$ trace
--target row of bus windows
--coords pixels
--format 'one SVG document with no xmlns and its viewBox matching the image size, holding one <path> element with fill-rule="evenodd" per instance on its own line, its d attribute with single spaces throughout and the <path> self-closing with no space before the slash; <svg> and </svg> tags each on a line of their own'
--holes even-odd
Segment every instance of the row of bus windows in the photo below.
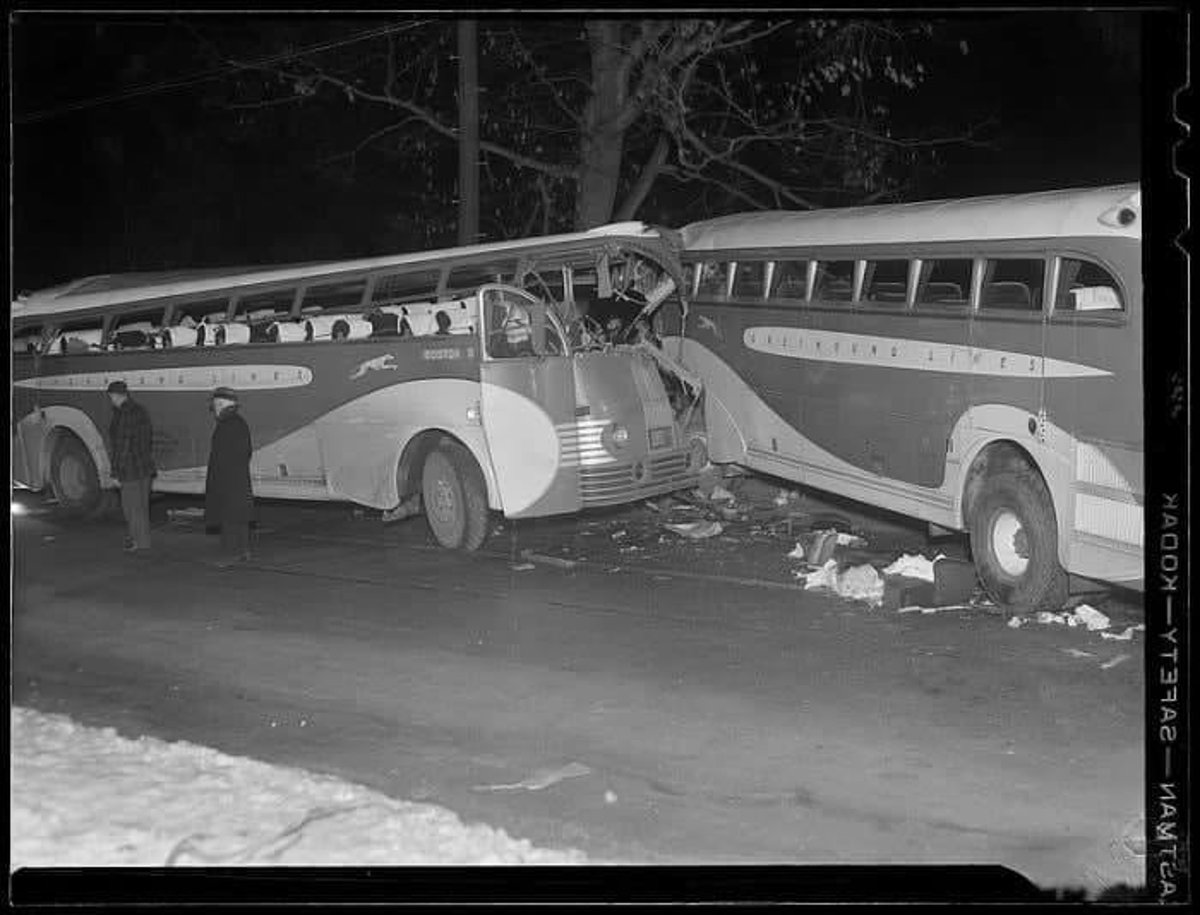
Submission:
<svg viewBox="0 0 1200 915">
<path fill-rule="evenodd" d="M 212 311 L 215 302 L 175 308 L 168 323 L 164 323 L 165 310 L 161 307 L 152 312 L 127 313 L 116 318 L 106 332 L 101 317 L 65 323 L 57 327 L 25 327 L 13 335 L 13 352 L 20 353 L 42 352 L 47 355 L 112 351 L 258 343 L 332 341 L 367 337 L 449 335 L 474 334 L 475 328 L 473 303 L 458 301 L 439 303 L 413 303 L 373 307 L 370 311 L 300 315 L 302 320 L 289 320 L 286 313 L 264 310 L 238 314 L 233 321 L 226 320 L 226 311 Z"/>
<path fill-rule="evenodd" d="M 27 328 L 14 337 L 13 352 L 30 353 L 44 345 L 46 353 L 82 352 L 167 346 L 351 338 L 364 335 L 460 333 L 471 332 L 457 302 L 434 309 L 427 302 L 435 296 L 442 272 L 433 270 L 377 276 L 368 297 L 368 278 L 363 276 L 301 288 L 294 286 L 241 295 L 230 312 L 229 295 L 176 304 L 168 310 L 163 306 L 130 310 L 105 334 L 99 317 L 62 326 L 51 340 L 43 340 L 43 328 Z M 503 264 L 453 268 L 448 280 L 464 287 L 496 279 Z M 439 309 L 446 313 L 440 320 L 436 313 Z"/>
<path fill-rule="evenodd" d="M 1042 312 L 1047 261 L 1040 258 L 932 258 L 928 259 L 741 261 L 708 261 L 688 266 L 691 287 L 696 297 L 846 303 L 857 302 L 874 306 L 904 308 L 911 302 L 921 308 L 965 308 L 971 304 L 977 265 L 979 270 L 979 308 L 987 310 Z M 1060 312 L 1120 311 L 1125 308 L 1118 282 L 1105 267 L 1083 258 L 1058 258 L 1058 279 L 1053 309 Z"/>
</svg>

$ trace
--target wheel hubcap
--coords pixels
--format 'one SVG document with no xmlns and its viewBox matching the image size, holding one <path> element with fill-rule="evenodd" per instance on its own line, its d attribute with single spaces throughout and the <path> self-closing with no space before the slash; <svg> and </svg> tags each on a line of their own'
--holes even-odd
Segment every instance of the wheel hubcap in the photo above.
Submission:
<svg viewBox="0 0 1200 915">
<path fill-rule="evenodd" d="M 443 523 L 450 523 L 454 520 L 456 513 L 456 503 L 454 489 L 450 482 L 444 479 L 438 479 L 435 484 L 431 508 L 436 518 Z"/>
<path fill-rule="evenodd" d="M 74 457 L 68 457 L 61 462 L 59 477 L 63 497 L 71 501 L 78 501 L 84 497 L 87 491 L 85 470 L 81 461 Z"/>
<path fill-rule="evenodd" d="M 992 524 L 992 551 L 1001 569 L 1010 576 L 1018 578 L 1025 574 L 1029 565 L 1028 548 L 1028 537 L 1018 516 L 1010 511 L 1004 510 L 997 514 Z"/>
</svg>

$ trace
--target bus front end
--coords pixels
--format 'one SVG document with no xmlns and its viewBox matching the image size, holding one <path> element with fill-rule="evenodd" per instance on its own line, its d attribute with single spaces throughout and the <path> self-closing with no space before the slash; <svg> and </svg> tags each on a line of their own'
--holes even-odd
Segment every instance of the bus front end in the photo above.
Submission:
<svg viewBox="0 0 1200 915">
<path fill-rule="evenodd" d="M 573 358 L 576 395 L 576 422 L 562 443 L 564 460 L 577 462 L 581 501 L 584 508 L 622 504 L 695 486 L 707 461 L 701 417 L 693 402 L 683 405 L 668 393 L 667 386 L 670 382 L 653 359 L 635 347 L 620 347 L 605 351 L 577 353 Z"/>
</svg>

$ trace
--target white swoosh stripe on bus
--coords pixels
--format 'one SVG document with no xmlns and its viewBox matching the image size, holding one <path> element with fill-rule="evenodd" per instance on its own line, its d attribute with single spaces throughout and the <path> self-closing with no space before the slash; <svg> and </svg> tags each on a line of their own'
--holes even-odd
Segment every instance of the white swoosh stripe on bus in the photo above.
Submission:
<svg viewBox="0 0 1200 915">
<path fill-rule="evenodd" d="M 14 382 L 14 386 L 44 390 L 90 390 L 103 391 L 111 381 L 123 380 L 130 390 L 156 391 L 207 391 L 219 386 L 231 387 L 241 391 L 283 389 L 307 386 L 312 380 L 312 370 L 304 366 L 269 364 L 255 365 L 197 366 L 172 367 L 151 370 L 139 369 L 125 372 L 113 371 L 38 376 Z"/>
<path fill-rule="evenodd" d="M 759 352 L 796 359 L 932 372 L 957 373 L 1017 378 L 1040 377 L 1065 378 L 1111 376 L 1111 372 L 1082 364 L 1024 353 L 929 341 L 760 325 L 746 329 L 742 338 L 747 347 Z"/>
</svg>

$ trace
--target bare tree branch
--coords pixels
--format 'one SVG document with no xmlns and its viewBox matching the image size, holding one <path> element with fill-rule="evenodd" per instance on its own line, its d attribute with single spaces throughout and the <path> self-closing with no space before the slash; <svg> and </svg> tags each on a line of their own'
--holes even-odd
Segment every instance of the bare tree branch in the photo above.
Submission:
<svg viewBox="0 0 1200 915">
<path fill-rule="evenodd" d="M 292 82 L 302 94 L 315 92 L 315 85 L 324 84 L 340 90 L 348 97 L 377 103 L 408 112 L 425 125 L 441 136 L 457 141 L 459 129 L 444 123 L 429 109 L 412 101 L 387 93 L 370 92 L 341 78 L 333 76 L 317 68 L 308 74 L 303 74 L 245 63 L 233 62 L 238 67 L 269 72 Z M 578 169 L 540 160 L 491 141 L 480 139 L 480 150 L 505 158 L 515 164 L 561 179 L 574 180 Z"/>
</svg>

